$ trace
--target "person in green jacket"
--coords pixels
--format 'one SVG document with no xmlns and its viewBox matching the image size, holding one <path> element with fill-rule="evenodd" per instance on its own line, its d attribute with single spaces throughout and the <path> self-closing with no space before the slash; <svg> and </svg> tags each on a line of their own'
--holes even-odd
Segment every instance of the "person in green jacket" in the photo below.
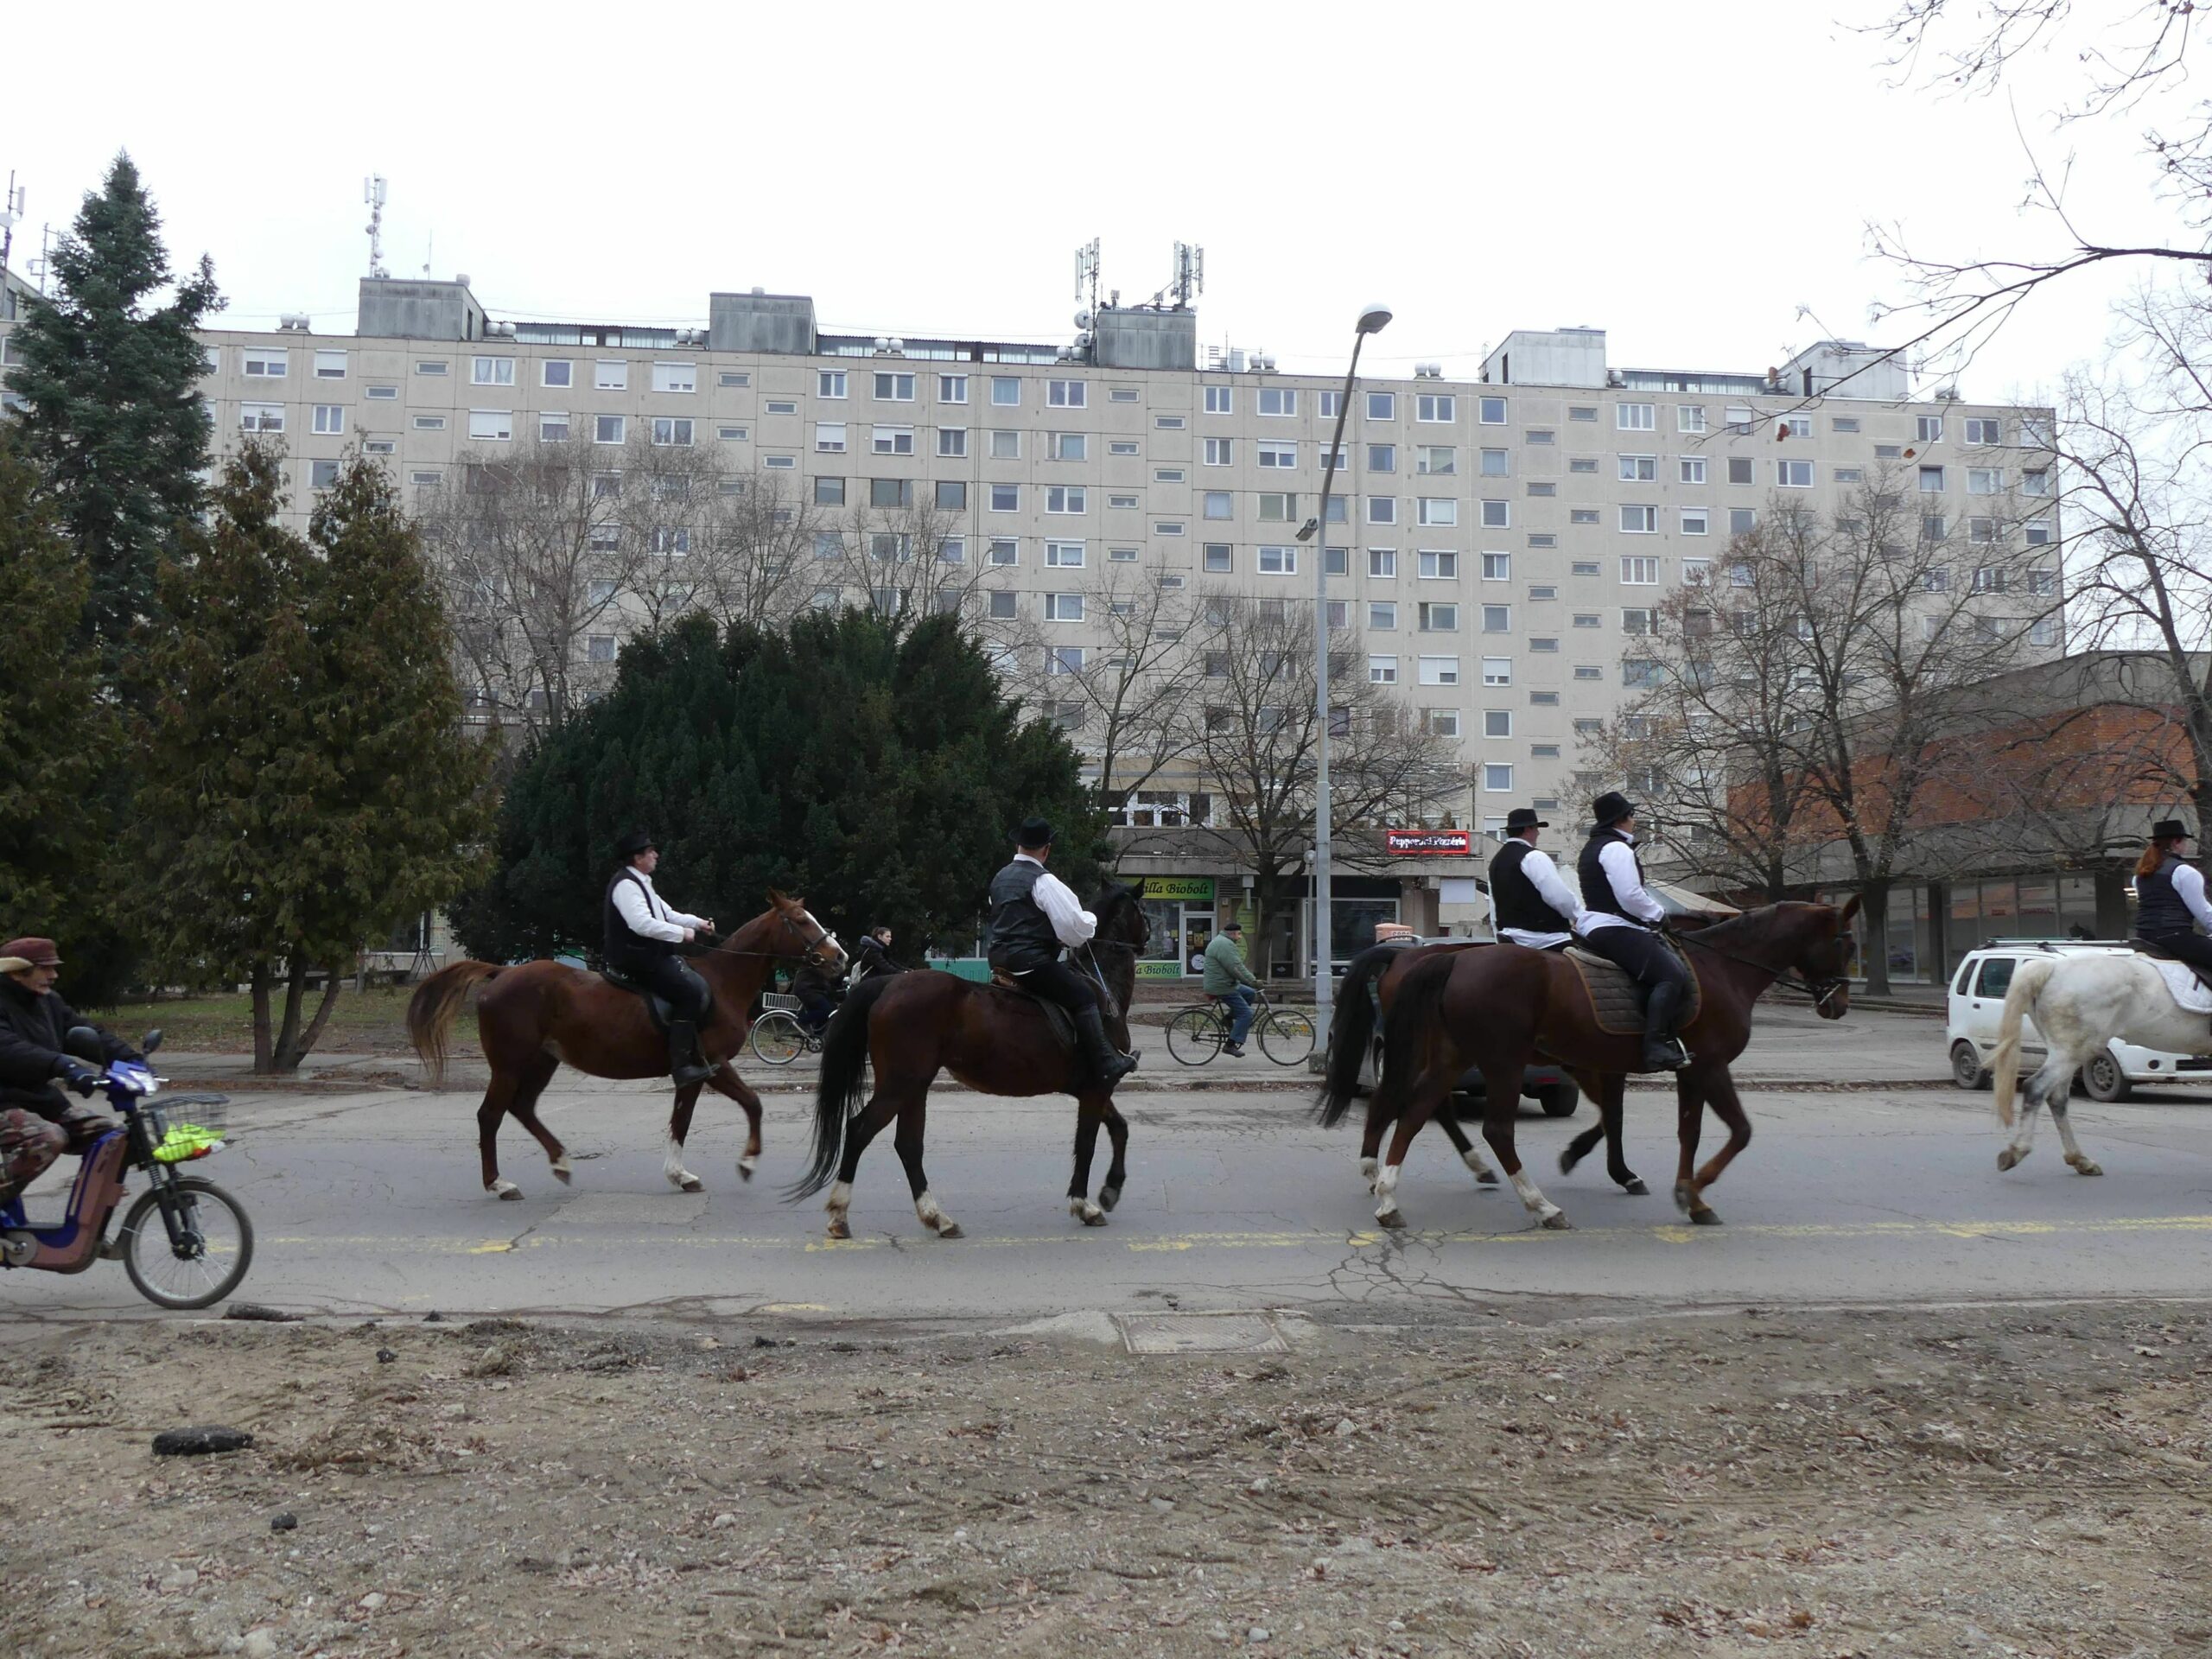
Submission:
<svg viewBox="0 0 2212 1659">
<path fill-rule="evenodd" d="M 1203 991 L 1209 996 L 1218 997 L 1233 1007 L 1235 1013 L 1224 1052 L 1241 1058 L 1244 1052 L 1243 1045 L 1254 1019 L 1259 983 L 1247 968 L 1241 947 L 1243 929 L 1240 923 L 1232 919 L 1217 933 L 1204 951 Z"/>
</svg>

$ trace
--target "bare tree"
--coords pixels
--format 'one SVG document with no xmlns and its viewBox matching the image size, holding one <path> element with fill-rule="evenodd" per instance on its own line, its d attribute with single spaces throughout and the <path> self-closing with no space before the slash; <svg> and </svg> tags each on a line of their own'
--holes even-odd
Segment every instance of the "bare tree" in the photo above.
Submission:
<svg viewBox="0 0 2212 1659">
<path fill-rule="evenodd" d="M 1202 658 L 1193 760 L 1215 791 L 1211 822 L 1192 829 L 1215 840 L 1223 855 L 1249 872 L 1262 949 L 1268 938 L 1266 920 L 1291 903 L 1293 888 L 1302 881 L 1313 818 L 1319 728 L 1313 622 L 1304 607 L 1215 594 L 1200 600 L 1200 614 L 1218 632 Z M 1332 633 L 1329 671 L 1332 836 L 1358 829 L 1423 822 L 1464 797 L 1469 784 L 1452 736 L 1432 728 L 1382 686 L 1370 682 L 1349 632 Z M 1338 855 L 1351 868 L 1382 861 L 1379 840 L 1344 833 Z"/>
<path fill-rule="evenodd" d="M 735 622 L 776 627 L 804 607 L 812 590 L 810 559 L 817 514 L 781 474 L 728 472 L 696 450 L 652 450 L 632 486 L 626 489 L 626 533 L 659 560 L 655 577 L 633 596 L 639 626 L 655 631 L 686 614 L 703 612 L 726 628 Z"/>
<path fill-rule="evenodd" d="M 969 531 L 965 512 L 917 493 L 929 487 L 929 480 L 855 480 L 869 488 L 869 499 L 849 505 L 841 514 L 824 511 L 815 524 L 810 603 L 849 606 L 889 616 L 958 613 L 968 617 L 976 632 L 987 639 L 998 637 L 973 601 L 987 582 L 985 551 Z"/>
</svg>

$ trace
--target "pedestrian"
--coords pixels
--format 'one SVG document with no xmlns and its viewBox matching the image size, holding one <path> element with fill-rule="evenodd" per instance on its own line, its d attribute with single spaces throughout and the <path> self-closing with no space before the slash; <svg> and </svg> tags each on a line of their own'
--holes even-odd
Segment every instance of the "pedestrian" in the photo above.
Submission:
<svg viewBox="0 0 2212 1659">
<path fill-rule="evenodd" d="M 1234 1008 L 1231 1027 L 1224 1052 L 1236 1058 L 1244 1055 L 1243 1045 L 1255 1017 L 1259 983 L 1248 969 L 1241 947 L 1243 931 L 1241 923 L 1232 918 L 1214 936 L 1203 954 L 1203 992 Z"/>
</svg>

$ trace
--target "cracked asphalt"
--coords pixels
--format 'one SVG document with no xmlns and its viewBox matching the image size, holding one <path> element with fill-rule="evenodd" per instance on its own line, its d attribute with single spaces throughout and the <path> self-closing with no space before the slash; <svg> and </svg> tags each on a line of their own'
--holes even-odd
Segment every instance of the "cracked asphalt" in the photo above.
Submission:
<svg viewBox="0 0 2212 1659">
<path fill-rule="evenodd" d="M 1433 1129 L 1413 1149 L 1399 1192 L 1409 1230 L 1382 1232 L 1357 1166 L 1357 1130 L 1314 1128 L 1305 1092 L 1264 1089 L 1131 1094 L 1130 1183 L 1108 1227 L 1086 1230 L 1066 1213 L 1073 1103 L 997 1100 L 951 1090 L 931 1097 L 927 1155 L 933 1192 L 969 1236 L 940 1242 L 918 1224 L 888 1135 L 869 1151 L 856 1185 L 849 1243 L 826 1241 L 820 1201 L 779 1198 L 804 1160 L 810 1100 L 794 1092 L 768 1096 L 766 1154 L 754 1182 L 737 1179 L 743 1120 L 726 1102 L 702 1101 L 685 1159 L 708 1190 L 676 1192 L 661 1174 L 665 1096 L 561 1074 L 542 1109 L 575 1160 L 574 1185 L 556 1182 L 535 1143 L 511 1123 L 501 1136 L 502 1169 L 526 1194 L 518 1203 L 491 1200 L 479 1185 L 473 1091 L 238 1092 L 230 1112 L 235 1145 L 200 1168 L 245 1201 L 259 1237 L 243 1299 L 299 1312 L 732 1317 L 761 1313 L 885 1321 L 1030 1319 L 1077 1310 L 1290 1308 L 1332 1322 L 1393 1324 L 1748 1303 L 1780 1306 L 2201 1294 L 2212 1281 L 2212 1095 L 2180 1092 L 2110 1107 L 2075 1102 L 2076 1128 L 2107 1175 L 2086 1179 L 2065 1168 L 2047 1124 L 2028 1163 L 2000 1174 L 1990 1098 L 1941 1085 L 1941 1026 L 1907 1015 L 1863 1015 L 1838 1028 L 1783 1010 L 1739 1067 L 1755 1140 L 1709 1197 L 1726 1224 L 1689 1228 L 1668 1198 L 1675 1171 L 1672 1094 L 1639 1087 L 1628 1096 L 1628 1160 L 1653 1192 L 1630 1198 L 1605 1179 L 1601 1155 L 1562 1176 L 1557 1154 L 1592 1112 L 1560 1122 L 1523 1112 L 1522 1157 L 1574 1229 L 1541 1231 L 1506 1186 L 1479 1186 Z M 22 1314 L 128 1313 L 143 1309 L 118 1268 L 104 1262 L 79 1278 L 11 1274 L 3 1292 Z M 58 1203 L 59 1171 L 33 1198 L 34 1211 Z"/>
</svg>

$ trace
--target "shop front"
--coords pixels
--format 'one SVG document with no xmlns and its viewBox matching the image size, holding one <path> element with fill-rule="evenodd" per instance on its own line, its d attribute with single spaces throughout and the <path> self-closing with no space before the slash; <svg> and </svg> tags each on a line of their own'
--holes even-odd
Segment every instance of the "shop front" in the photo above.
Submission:
<svg viewBox="0 0 2212 1659">
<path fill-rule="evenodd" d="M 1216 876 L 1149 876 L 1141 877 L 1141 906 L 1150 925 L 1149 942 L 1136 967 L 1139 978 L 1171 979 L 1189 976 L 1191 959 L 1211 937 L 1216 923 Z"/>
</svg>

